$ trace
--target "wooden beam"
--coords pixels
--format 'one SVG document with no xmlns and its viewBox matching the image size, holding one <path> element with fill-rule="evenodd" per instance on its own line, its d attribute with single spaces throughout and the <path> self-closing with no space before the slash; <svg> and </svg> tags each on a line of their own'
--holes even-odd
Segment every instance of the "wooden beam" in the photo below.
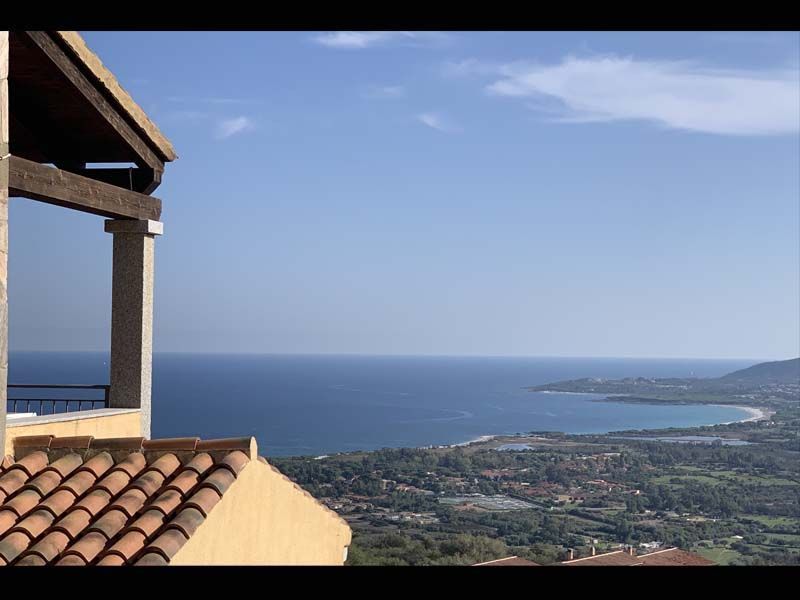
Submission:
<svg viewBox="0 0 800 600">
<path fill-rule="evenodd" d="M 31 161 L 12 155 L 9 161 L 9 191 L 11 196 L 20 196 L 80 211 L 117 219 L 161 220 L 161 200 L 150 196 Z"/>
<path fill-rule="evenodd" d="M 39 31 L 25 31 L 25 35 L 45 54 L 75 88 L 93 107 L 97 112 L 98 116 L 108 122 L 111 126 L 139 158 L 136 162 L 140 167 L 149 167 L 160 175 L 164 169 L 164 164 L 145 141 L 141 138 L 95 86 L 91 83 L 78 67 L 63 51 L 47 32 Z"/>
<path fill-rule="evenodd" d="M 74 168 L 64 165 L 64 169 L 72 173 L 85 177 L 110 184 L 121 188 L 138 192 L 148 195 L 153 192 L 161 180 L 161 174 L 155 172 L 151 169 L 135 168 Z"/>
</svg>

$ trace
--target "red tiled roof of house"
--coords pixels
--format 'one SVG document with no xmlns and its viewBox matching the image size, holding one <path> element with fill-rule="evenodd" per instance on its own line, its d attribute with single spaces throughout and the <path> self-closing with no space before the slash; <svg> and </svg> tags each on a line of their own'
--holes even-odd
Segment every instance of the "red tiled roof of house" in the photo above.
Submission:
<svg viewBox="0 0 800 600">
<path fill-rule="evenodd" d="M 656 551 L 639 557 L 645 566 L 711 566 L 717 564 L 712 561 L 698 554 L 689 552 L 676 548 L 672 548 L 664 550 Z"/>
<path fill-rule="evenodd" d="M 622 550 L 615 551 L 566 561 L 559 563 L 566 566 L 633 566 L 641 564 L 641 557 L 635 555 L 631 555 Z"/>
<path fill-rule="evenodd" d="M 566 561 L 559 563 L 566 566 L 708 566 L 715 565 L 714 562 L 699 555 L 675 548 L 670 548 L 643 555 L 630 554 L 622 550 Z"/>
<path fill-rule="evenodd" d="M 473 565 L 474 566 L 540 566 L 539 564 L 516 556 L 511 556 L 509 557 L 503 558 Z"/>
<path fill-rule="evenodd" d="M 135 438 L 96 439 L 91 437 L 26 436 L 14 439 L 15 458 L 6 457 L 0 466 L 0 565 L 166 565 L 203 522 L 256 452 L 253 438 L 241 438 L 203 441 L 198 438 L 181 438 L 154 440 Z"/>
</svg>

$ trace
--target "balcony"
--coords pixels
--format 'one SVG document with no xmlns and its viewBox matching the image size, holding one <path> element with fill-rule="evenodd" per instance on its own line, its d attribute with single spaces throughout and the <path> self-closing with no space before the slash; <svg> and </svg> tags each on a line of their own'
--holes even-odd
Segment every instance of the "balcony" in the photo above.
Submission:
<svg viewBox="0 0 800 600">
<path fill-rule="evenodd" d="M 67 437 L 92 435 L 99 438 L 120 437 L 138 437 L 142 435 L 140 408 L 113 408 L 109 406 L 110 386 L 105 384 L 8 384 L 6 432 L 4 454 L 11 454 L 13 450 L 13 439 L 19 436 L 46 434 Z"/>
</svg>

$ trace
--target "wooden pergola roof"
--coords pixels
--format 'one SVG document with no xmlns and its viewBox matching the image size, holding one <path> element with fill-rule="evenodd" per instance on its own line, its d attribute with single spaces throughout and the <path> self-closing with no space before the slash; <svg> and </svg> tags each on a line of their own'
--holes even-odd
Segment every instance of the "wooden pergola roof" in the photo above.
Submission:
<svg viewBox="0 0 800 600">
<path fill-rule="evenodd" d="M 113 74 L 105 66 L 100 59 L 86 44 L 83 38 L 76 31 L 58 31 L 53 33 L 67 45 L 74 55 L 102 86 L 105 92 L 112 98 L 161 156 L 165 162 L 171 162 L 177 158 L 173 145 L 162 133 L 141 108 L 121 85 Z"/>
<path fill-rule="evenodd" d="M 10 31 L 9 36 L 9 91 L 8 104 L 11 158 L 9 187 L 12 194 L 114 218 L 160 219 L 161 201 L 150 196 L 160 183 L 165 163 L 175 160 L 177 156 L 172 145 L 75 31 Z M 92 163 L 133 163 L 137 168 L 92 168 Z"/>
</svg>

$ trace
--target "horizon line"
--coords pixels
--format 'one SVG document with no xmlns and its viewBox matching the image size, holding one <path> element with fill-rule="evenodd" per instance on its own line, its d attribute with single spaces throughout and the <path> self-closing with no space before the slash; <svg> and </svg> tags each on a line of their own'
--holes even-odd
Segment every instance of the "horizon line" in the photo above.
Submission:
<svg viewBox="0 0 800 600">
<path fill-rule="evenodd" d="M 154 351 L 153 355 L 169 354 L 184 355 L 265 356 L 330 357 L 396 358 L 485 358 L 489 359 L 502 358 L 535 359 L 586 359 L 609 360 L 690 360 L 713 361 L 751 361 L 768 362 L 790 360 L 798 357 L 782 358 L 726 357 L 656 356 L 560 355 L 494 354 L 473 354 L 377 353 L 341 352 L 296 352 L 200 351 L 167 350 L 169 351 Z M 41 353 L 110 354 L 110 350 L 9 350 L 9 354 L 14 353 Z"/>
</svg>

